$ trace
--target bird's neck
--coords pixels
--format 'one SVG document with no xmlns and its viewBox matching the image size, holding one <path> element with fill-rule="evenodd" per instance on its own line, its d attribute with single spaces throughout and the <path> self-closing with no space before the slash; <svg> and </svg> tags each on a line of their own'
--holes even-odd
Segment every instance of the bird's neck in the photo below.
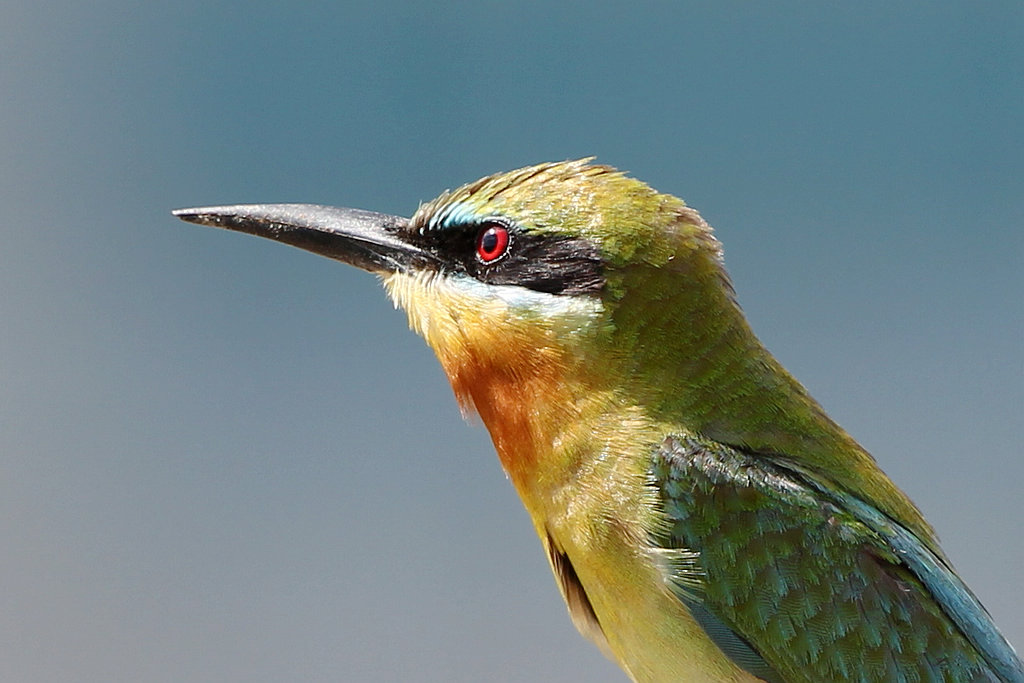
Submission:
<svg viewBox="0 0 1024 683">
<path fill-rule="evenodd" d="M 936 548 L 932 531 L 911 501 L 886 477 L 869 454 L 837 424 L 756 338 L 739 308 L 719 262 L 705 257 L 675 264 L 652 276 L 646 288 L 626 289 L 613 308 L 609 349 L 615 349 L 625 365 L 622 375 L 631 386 L 630 392 L 651 418 L 738 448 L 784 461 L 866 501 L 914 531 L 925 542 Z M 670 267 L 689 269 L 684 280 L 690 284 L 681 290 L 679 274 L 668 272 Z"/>
<path fill-rule="evenodd" d="M 608 280 L 609 295 L 598 309 L 566 300 L 588 334 L 575 334 L 549 316 L 510 315 L 508 302 L 482 298 L 472 289 L 446 280 L 395 274 L 384 280 L 390 296 L 409 313 L 410 324 L 433 347 L 465 411 L 478 413 L 490 432 L 503 465 L 524 499 L 572 476 L 579 467 L 598 457 L 637 459 L 656 441 L 651 431 L 694 433 L 752 452 L 782 460 L 872 504 L 934 546 L 932 532 L 919 512 L 858 444 L 834 422 L 757 340 L 734 301 L 719 261 L 698 253 L 680 256 L 643 279 L 642 287 Z"/>
</svg>

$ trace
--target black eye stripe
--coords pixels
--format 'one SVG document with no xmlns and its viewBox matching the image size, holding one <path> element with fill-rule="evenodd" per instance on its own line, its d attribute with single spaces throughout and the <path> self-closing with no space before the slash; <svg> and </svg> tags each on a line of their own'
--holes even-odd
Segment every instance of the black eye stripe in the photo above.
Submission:
<svg viewBox="0 0 1024 683">
<path fill-rule="evenodd" d="M 584 238 L 562 236 L 557 234 L 526 231 L 501 219 L 491 219 L 477 223 L 450 226 L 440 230 L 423 232 L 414 238 L 418 245 L 432 252 L 448 271 L 467 274 L 487 284 L 520 286 L 547 293 L 570 295 L 599 293 L 604 286 L 603 263 L 598 249 L 594 243 Z"/>
</svg>

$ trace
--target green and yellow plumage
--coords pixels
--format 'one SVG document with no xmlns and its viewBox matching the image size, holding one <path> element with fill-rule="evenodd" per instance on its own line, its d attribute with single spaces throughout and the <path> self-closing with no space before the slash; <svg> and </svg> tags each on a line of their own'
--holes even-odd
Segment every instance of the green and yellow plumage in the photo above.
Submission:
<svg viewBox="0 0 1024 683">
<path fill-rule="evenodd" d="M 930 527 L 913 504 L 763 347 L 749 328 L 735 300 L 718 241 L 698 214 L 683 203 L 611 168 L 583 160 L 534 166 L 482 179 L 424 204 L 409 221 L 386 216 L 378 233 L 366 233 L 366 215 L 317 220 L 315 230 L 341 236 L 338 250 L 303 240 L 312 219 L 294 209 L 232 207 L 188 215 L 189 219 L 254 232 L 333 256 L 379 273 L 389 294 L 436 353 L 464 409 L 479 413 L 545 547 L 576 625 L 640 681 L 1024 681 L 1024 667 L 942 554 Z M 498 226 L 510 236 L 506 255 L 491 262 L 473 256 L 471 245 L 486 226 Z"/>
<path fill-rule="evenodd" d="M 524 230 L 550 230 L 582 236 L 599 244 L 608 268 L 602 318 L 588 338 L 554 339 L 552 346 L 571 346 L 573 353 L 597 361 L 612 386 L 630 393 L 631 403 L 642 401 L 647 414 L 673 426 L 684 427 L 722 441 L 793 458 L 836 479 L 835 483 L 874 503 L 932 543 L 932 532 L 917 510 L 852 439 L 837 426 L 761 345 L 749 328 L 736 303 L 723 265 L 720 245 L 699 215 L 675 197 L 661 194 L 611 168 L 582 161 L 538 166 L 486 178 L 420 207 L 411 224 L 425 227 L 450 217 L 512 216 Z M 490 330 L 485 322 L 462 325 L 463 334 L 515 334 L 517 320 L 510 318 L 500 330 Z M 420 305 L 432 306 L 428 297 L 405 306 L 416 328 Z M 427 338 L 439 355 L 449 352 L 449 342 Z M 528 317 L 521 324 L 523 334 L 530 334 L 537 321 Z M 473 305 L 467 301 L 440 307 L 458 311 Z M 481 346 L 498 349 L 501 343 L 489 338 Z M 528 342 L 514 347 L 527 351 L 540 348 Z"/>
</svg>

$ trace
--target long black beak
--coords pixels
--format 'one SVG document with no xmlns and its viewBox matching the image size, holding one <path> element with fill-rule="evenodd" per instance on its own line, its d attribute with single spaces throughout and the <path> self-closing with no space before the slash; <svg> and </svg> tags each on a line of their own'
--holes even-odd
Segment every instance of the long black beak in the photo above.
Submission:
<svg viewBox="0 0 1024 683">
<path fill-rule="evenodd" d="M 432 254 L 406 241 L 408 219 L 364 210 L 304 204 L 256 204 L 182 209 L 174 210 L 173 214 L 184 221 L 227 229 L 276 240 L 373 272 L 406 271 L 424 266 L 435 261 Z"/>
</svg>

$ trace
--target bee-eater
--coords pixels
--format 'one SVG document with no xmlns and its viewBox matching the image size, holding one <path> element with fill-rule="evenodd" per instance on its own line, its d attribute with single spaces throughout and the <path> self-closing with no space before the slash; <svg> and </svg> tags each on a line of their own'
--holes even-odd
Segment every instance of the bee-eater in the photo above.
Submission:
<svg viewBox="0 0 1024 683">
<path fill-rule="evenodd" d="M 407 312 L 410 325 L 434 349 L 465 413 L 478 413 L 489 432 L 501 462 L 529 513 L 575 625 L 637 681 L 1024 681 L 1024 666 L 940 549 L 930 525 L 863 448 L 839 427 L 759 342 L 740 311 L 713 231 L 694 209 L 614 169 L 585 160 L 537 165 L 480 179 L 420 206 L 411 219 L 358 210 L 294 204 L 227 206 L 177 210 L 183 220 L 271 238 L 377 273 L 392 301 Z"/>
</svg>

